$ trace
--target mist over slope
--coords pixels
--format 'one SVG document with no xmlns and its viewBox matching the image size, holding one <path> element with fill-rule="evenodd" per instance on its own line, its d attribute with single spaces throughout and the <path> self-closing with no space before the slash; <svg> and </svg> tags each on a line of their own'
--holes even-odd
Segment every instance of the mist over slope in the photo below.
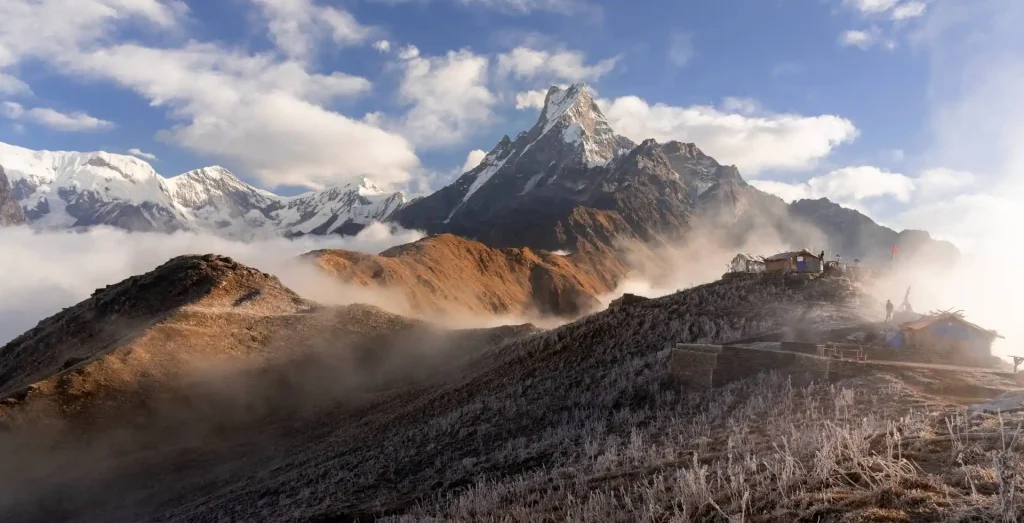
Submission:
<svg viewBox="0 0 1024 523">
<path fill-rule="evenodd" d="M 370 520 L 386 517 L 396 521 L 461 520 L 508 516 L 517 521 L 573 517 L 628 518 L 640 503 L 648 513 L 687 520 L 714 514 L 709 499 L 727 514 L 758 514 L 754 521 L 797 520 L 838 510 L 868 517 L 883 494 L 890 510 L 910 518 L 928 518 L 944 498 L 946 510 L 990 514 L 998 510 L 993 495 L 976 495 L 944 474 L 952 460 L 948 450 L 928 451 L 944 440 L 934 432 L 943 414 L 955 410 L 928 372 L 898 369 L 827 386 L 800 388 L 770 375 L 706 394 L 685 389 L 668 374 L 669 345 L 679 342 L 721 342 L 786 327 L 799 316 L 819 327 L 849 325 L 879 304 L 846 279 L 831 278 L 806 283 L 785 279 L 733 278 L 652 300 L 624 303 L 548 332 L 472 332 L 431 338 L 415 327 L 392 343 L 369 345 L 399 356 L 378 368 L 405 370 L 366 381 L 352 380 L 365 373 L 319 355 L 306 363 L 286 360 L 257 372 L 219 373 L 219 378 L 193 382 L 179 397 L 192 400 L 116 432 L 97 431 L 69 446 L 58 434 L 32 438 L 33 431 L 0 434 L 0 452 L 18 464 L 19 478 L 4 476 L 0 510 L 26 520 L 103 521 L 249 520 L 276 521 Z M 885 435 L 895 424 L 907 440 L 902 452 L 935 462 L 919 472 L 904 468 L 902 458 L 885 452 Z M 239 411 L 241 399 L 255 393 L 260 408 Z M 856 471 L 871 475 L 872 482 L 839 481 Z M 889 478 L 900 488 L 889 495 L 874 479 Z M 925 414 L 914 409 L 927 401 L 933 409 Z M 1006 383 L 988 382 L 984 387 L 1007 387 Z M 963 374 L 964 387 L 977 378 Z M 977 485 L 993 486 L 979 477 Z"/>
<path fill-rule="evenodd" d="M 60 232 L 34 232 L 24 227 L 0 228 L 0 243 L 4 246 L 0 261 L 0 318 L 0 343 L 5 343 L 34 326 L 38 321 L 86 298 L 96 289 L 151 270 L 177 255 L 215 253 L 232 257 L 280 277 L 290 287 L 312 299 L 335 304 L 361 302 L 385 306 L 393 298 L 382 293 L 370 294 L 323 276 L 320 272 L 294 262 L 298 256 L 308 251 L 327 247 L 379 252 L 390 247 L 419 239 L 423 234 L 412 231 L 393 231 L 391 227 L 375 224 L 353 237 L 307 237 L 291 240 L 281 238 L 244 243 L 207 235 L 187 233 L 166 234 L 150 233 L 131 233 L 111 228 L 96 228 L 84 233 Z"/>
</svg>

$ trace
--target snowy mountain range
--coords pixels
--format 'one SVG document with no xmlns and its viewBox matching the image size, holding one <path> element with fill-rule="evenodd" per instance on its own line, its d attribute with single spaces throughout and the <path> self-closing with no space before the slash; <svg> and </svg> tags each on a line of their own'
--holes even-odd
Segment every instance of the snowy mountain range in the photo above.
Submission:
<svg viewBox="0 0 1024 523">
<path fill-rule="evenodd" d="M 387 192 L 365 178 L 359 182 L 289 197 L 282 197 L 247 184 L 226 169 L 216 166 L 195 170 L 170 178 L 161 177 L 146 161 L 131 156 L 100 152 L 35 151 L 0 142 L 0 164 L 7 176 L 11 198 L 20 205 L 31 227 L 38 229 L 69 229 L 105 225 L 141 232 L 195 231 L 212 233 L 227 238 L 245 240 L 263 237 L 337 233 L 352 234 L 374 220 L 383 220 L 406 202 L 404 194 Z"/>
<path fill-rule="evenodd" d="M 620 239 L 654 242 L 684 239 L 694 230 L 708 230 L 738 246 L 767 230 L 798 247 L 808 245 L 853 257 L 886 259 L 893 244 L 919 249 L 936 246 L 943 255 L 956 249 L 919 231 L 896 233 L 859 213 L 826 200 L 787 203 L 746 183 L 735 166 L 724 166 L 691 143 L 645 141 L 639 145 L 614 132 L 584 83 L 564 88 L 550 87 L 536 124 L 513 139 L 505 135 L 478 165 L 435 193 L 406 202 L 405 194 L 383 190 L 368 179 L 287 198 L 250 186 L 222 167 L 207 167 L 166 179 L 155 172 L 151 165 L 137 157 L 99 152 L 92 153 L 35 151 L 0 143 L 0 166 L 6 171 L 10 186 L 8 199 L 18 202 L 31 228 L 60 229 L 107 225 L 134 231 L 200 231 L 240 240 L 274 236 L 354 234 L 375 220 L 433 233 L 452 233 L 496 247 L 530 247 L 551 250 L 615 249 Z"/>
</svg>

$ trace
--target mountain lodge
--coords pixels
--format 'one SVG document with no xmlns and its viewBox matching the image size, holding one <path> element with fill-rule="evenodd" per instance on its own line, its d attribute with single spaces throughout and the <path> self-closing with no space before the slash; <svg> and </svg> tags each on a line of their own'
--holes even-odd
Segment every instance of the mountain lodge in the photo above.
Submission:
<svg viewBox="0 0 1024 523">
<path fill-rule="evenodd" d="M 765 258 L 765 271 L 770 272 L 784 273 L 786 272 L 809 273 L 815 274 L 823 272 L 823 260 L 817 255 L 806 249 L 798 251 L 788 252 L 781 253 Z"/>
<path fill-rule="evenodd" d="M 960 362 L 989 359 L 992 355 L 992 345 L 996 338 L 1004 338 L 993 330 L 985 329 L 964 319 L 961 314 L 949 312 L 925 316 L 900 326 L 903 345 L 906 349 L 932 352 L 943 360 Z"/>
</svg>

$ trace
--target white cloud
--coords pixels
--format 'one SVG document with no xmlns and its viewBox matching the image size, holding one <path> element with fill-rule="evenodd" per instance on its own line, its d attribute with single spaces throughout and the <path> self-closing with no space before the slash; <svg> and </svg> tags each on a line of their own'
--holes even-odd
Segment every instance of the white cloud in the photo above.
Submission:
<svg viewBox="0 0 1024 523">
<path fill-rule="evenodd" d="M 904 20 L 921 16 L 925 13 L 927 6 L 924 2 L 918 1 L 908 1 L 896 7 L 892 12 L 892 18 L 897 21 Z"/>
<path fill-rule="evenodd" d="M 682 67 L 689 63 L 695 54 L 695 49 L 693 43 L 693 38 L 691 34 L 675 31 L 671 36 L 668 51 L 669 62 L 676 67 Z"/>
<path fill-rule="evenodd" d="M 899 2 L 899 0 L 844 0 L 844 3 L 851 6 L 862 13 L 867 14 L 872 14 L 883 13 L 895 7 Z"/>
<path fill-rule="evenodd" d="M 106 38 L 115 26 L 135 23 L 170 31 L 177 27 L 188 12 L 187 4 L 179 0 L 36 0 L 31 2 L 21 1 L 10 1 L 0 2 L 0 20 L 4 21 L 0 26 L 0 69 L 16 63 L 27 57 L 49 57 L 65 53 L 76 53 L 79 49 L 96 44 Z"/>
<path fill-rule="evenodd" d="M 157 161 L 158 159 L 155 154 L 145 152 L 137 148 L 130 148 L 127 152 L 131 155 L 144 159 L 148 161 Z"/>
<path fill-rule="evenodd" d="M 15 76 L 0 72 L 0 95 L 5 95 L 9 96 L 14 95 L 31 94 L 31 90 L 29 86 Z"/>
<path fill-rule="evenodd" d="M 443 56 L 433 57 L 422 56 L 415 47 L 408 47 L 400 51 L 402 75 L 399 91 L 400 100 L 411 107 L 397 125 L 401 132 L 419 146 L 428 147 L 444 147 L 460 143 L 472 132 L 491 121 L 493 117 L 492 108 L 497 100 L 487 87 L 489 59 L 466 50 L 450 51 Z"/>
<path fill-rule="evenodd" d="M 909 202 L 917 188 L 914 180 L 902 174 L 889 172 L 872 166 L 857 166 L 838 169 L 821 176 L 814 177 L 804 183 L 788 183 L 776 181 L 763 181 L 755 180 L 751 182 L 755 187 L 789 201 L 806 198 L 815 199 L 824 197 L 838 203 L 853 207 L 857 206 L 864 200 L 889 196 L 901 202 Z"/>
<path fill-rule="evenodd" d="M 973 173 L 943 168 L 932 168 L 923 170 L 916 180 L 919 191 L 923 197 L 930 199 L 953 196 L 965 189 L 973 187 L 977 182 L 977 178 Z"/>
<path fill-rule="evenodd" d="M 755 175 L 764 169 L 804 169 L 812 166 L 839 145 L 852 141 L 858 134 L 856 127 L 847 119 L 832 115 L 806 116 L 795 114 L 765 114 L 754 116 L 727 112 L 711 106 L 698 106 L 681 107 L 659 104 L 651 105 L 636 96 L 627 96 L 612 100 L 598 99 L 599 105 L 616 131 L 636 141 L 652 138 L 662 141 L 676 140 L 696 143 L 706 152 L 722 162 L 737 165 L 746 176 Z"/>
<path fill-rule="evenodd" d="M 516 94 L 516 109 L 520 110 L 527 109 L 538 109 L 543 108 L 546 97 L 547 90 L 543 89 L 535 90 L 521 92 Z"/>
<path fill-rule="evenodd" d="M 252 53 L 215 44 L 192 41 L 178 47 L 148 47 L 139 43 L 111 45 L 112 36 L 125 27 L 143 25 L 179 36 L 187 9 L 179 0 L 39 0 L 30 6 L 16 2 L 0 2 L 0 69 L 34 57 L 50 64 L 54 69 L 72 77 L 113 82 L 147 99 L 153 106 L 164 107 L 176 124 L 158 134 L 159 138 L 212 158 L 233 162 L 271 186 L 290 184 L 316 187 L 368 175 L 383 184 L 404 182 L 420 164 L 410 143 L 403 137 L 329 109 L 333 101 L 367 92 L 372 86 L 366 79 L 337 72 L 326 74 L 310 72 L 305 61 L 267 53 Z M 311 37 L 327 37 L 336 42 L 354 42 L 361 35 L 336 11 L 317 11 L 325 20 L 317 20 Z M 307 1 L 293 3 L 265 0 L 275 8 L 299 10 L 301 16 L 283 15 L 275 20 L 293 20 L 301 28 L 305 22 L 301 11 L 310 5 Z M 303 39 L 291 40 L 285 27 L 273 36 L 287 53 L 303 54 Z"/>
<path fill-rule="evenodd" d="M 226 50 L 211 44 L 192 43 L 180 49 L 157 49 L 127 44 L 99 50 L 62 62 L 67 70 L 90 77 L 108 79 L 133 90 L 150 100 L 153 105 L 170 107 L 170 115 L 183 123 L 159 134 L 162 139 L 212 157 L 230 160 L 270 185 L 290 184 L 314 186 L 335 183 L 366 175 L 385 184 L 405 181 L 418 161 L 409 143 L 399 136 L 324 108 L 321 104 L 366 92 L 370 86 L 368 80 L 339 73 L 325 75 L 308 73 L 298 62 L 274 60 L 264 55 L 249 55 Z"/>
<path fill-rule="evenodd" d="M 82 132 L 107 130 L 116 127 L 113 122 L 97 118 L 82 112 L 65 113 L 49 108 L 36 107 L 27 109 L 15 102 L 3 102 L 0 106 L 0 115 L 11 120 L 25 121 L 55 130 L 69 132 Z"/>
<path fill-rule="evenodd" d="M 315 249 L 334 248 L 377 253 L 392 246 L 414 241 L 424 236 L 418 231 L 393 231 L 388 226 L 373 224 L 354 237 L 304 237 L 295 240 L 277 239 L 247 243 L 235 242 L 211 236 L 186 233 L 165 234 L 151 233 L 131 233 L 102 227 L 82 234 L 67 234 L 63 232 L 34 232 L 24 228 L 0 228 L 0 245 L 4 245 L 4 256 L 0 256 L 0 321 L 0 345 L 4 344 L 46 317 L 89 297 L 94 290 L 150 270 L 178 255 L 213 253 L 230 256 L 239 261 L 279 276 L 285 285 L 312 299 L 326 300 L 325 291 L 334 291 L 333 301 L 339 297 L 337 284 L 329 278 L 314 279 L 318 273 L 301 270 L 294 257 Z"/>
<path fill-rule="evenodd" d="M 594 81 L 613 70 L 619 59 L 618 57 L 608 58 L 587 66 L 585 58 L 582 52 L 569 50 L 548 51 L 524 47 L 517 47 L 511 51 L 498 56 L 497 71 L 500 76 L 512 76 L 522 79 L 560 80 L 569 82 Z"/>
<path fill-rule="evenodd" d="M 840 44 L 845 47 L 856 47 L 860 49 L 865 50 L 871 47 L 879 41 L 879 36 L 876 31 L 850 30 L 841 34 L 839 40 Z"/>
<path fill-rule="evenodd" d="M 319 39 L 328 38 L 336 45 L 350 45 L 363 43 L 377 31 L 373 28 L 361 25 L 349 12 L 339 8 L 315 5 L 312 0 L 251 0 L 260 7 L 263 15 L 267 20 L 271 38 L 282 52 L 291 57 L 298 59 L 307 59 L 315 49 Z"/>
<path fill-rule="evenodd" d="M 467 172 L 477 167 L 488 153 L 482 150 L 473 150 L 469 152 L 460 172 L 460 174 Z"/>
<path fill-rule="evenodd" d="M 379 40 L 373 43 L 373 47 L 377 50 L 382 53 L 386 53 L 390 52 L 391 48 L 391 43 L 387 40 Z"/>
<path fill-rule="evenodd" d="M 420 56 L 420 52 L 418 48 L 412 45 L 408 45 L 399 50 L 398 57 L 401 60 L 411 60 Z"/>
</svg>

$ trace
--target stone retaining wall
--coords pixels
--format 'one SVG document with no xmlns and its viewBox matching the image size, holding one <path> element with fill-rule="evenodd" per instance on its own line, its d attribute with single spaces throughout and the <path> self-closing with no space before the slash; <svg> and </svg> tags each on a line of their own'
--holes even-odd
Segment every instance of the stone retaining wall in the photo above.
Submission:
<svg viewBox="0 0 1024 523">
<path fill-rule="evenodd" d="M 722 386 L 731 382 L 753 377 L 764 371 L 774 371 L 790 378 L 794 385 L 803 386 L 815 381 L 833 381 L 851 376 L 863 370 L 863 363 L 845 362 L 807 354 L 746 347 L 678 344 L 672 351 L 668 371 L 686 386 L 705 389 Z"/>
<path fill-rule="evenodd" d="M 695 388 L 706 389 L 714 387 L 713 377 L 718 355 L 722 351 L 722 346 L 712 345 L 702 345 L 678 344 L 676 348 L 672 350 L 669 366 L 670 374 L 680 379 L 683 384 Z"/>
</svg>

